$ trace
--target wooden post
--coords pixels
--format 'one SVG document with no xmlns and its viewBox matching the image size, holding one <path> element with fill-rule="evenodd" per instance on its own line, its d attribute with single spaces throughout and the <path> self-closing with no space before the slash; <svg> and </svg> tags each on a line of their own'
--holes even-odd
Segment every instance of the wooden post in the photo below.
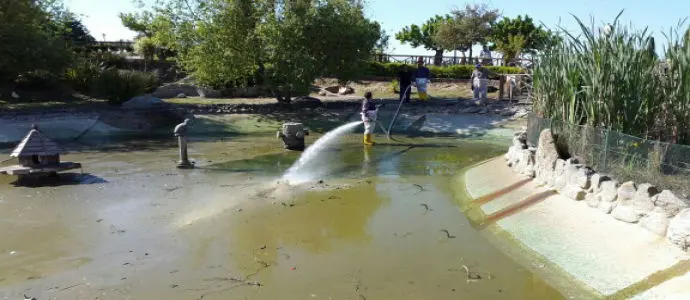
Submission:
<svg viewBox="0 0 690 300">
<path fill-rule="evenodd" d="M 505 75 L 500 75 L 499 80 L 499 93 L 498 100 L 503 100 L 504 98 L 506 78 Z"/>
<path fill-rule="evenodd" d="M 177 167 L 180 168 L 193 168 L 193 166 L 189 161 L 188 157 L 187 144 L 187 139 L 186 135 L 179 135 L 178 137 L 178 141 L 180 160 L 178 163 Z"/>
</svg>

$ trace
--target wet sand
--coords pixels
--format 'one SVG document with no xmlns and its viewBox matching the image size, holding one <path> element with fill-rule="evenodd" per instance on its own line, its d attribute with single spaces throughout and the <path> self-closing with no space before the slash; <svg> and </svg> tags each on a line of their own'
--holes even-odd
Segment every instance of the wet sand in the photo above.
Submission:
<svg viewBox="0 0 690 300">
<path fill-rule="evenodd" d="M 41 299 L 456 299 L 559 299 L 563 296 L 493 246 L 464 216 L 451 190 L 451 177 L 465 166 L 502 153 L 503 147 L 483 143 L 449 139 L 400 138 L 397 142 L 384 142 L 367 151 L 362 148 L 359 135 L 351 135 L 340 145 L 329 150 L 322 163 L 329 171 L 323 182 L 293 188 L 276 182 L 280 175 L 300 154 L 283 150 L 273 137 L 240 137 L 225 141 L 191 143 L 189 156 L 197 161 L 197 170 L 175 170 L 176 151 L 173 143 L 141 143 L 137 151 L 73 152 L 63 159 L 82 162 L 85 175 L 73 174 L 74 183 L 47 187 L 13 187 L 11 178 L 0 178 L 0 299 L 18 299 L 23 293 Z"/>
</svg>

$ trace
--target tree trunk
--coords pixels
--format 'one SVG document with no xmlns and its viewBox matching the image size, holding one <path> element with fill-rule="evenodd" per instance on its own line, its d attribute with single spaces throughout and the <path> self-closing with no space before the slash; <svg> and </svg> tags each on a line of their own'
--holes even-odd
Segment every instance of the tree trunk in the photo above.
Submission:
<svg viewBox="0 0 690 300">
<path fill-rule="evenodd" d="M 470 64 L 474 64 L 473 54 L 471 45 L 469 48 L 469 54 Z"/>
<path fill-rule="evenodd" d="M 436 51 L 435 49 L 434 64 L 434 65 L 439 66 L 442 64 L 443 58 L 443 54 L 444 50 L 442 49 L 437 49 Z"/>
</svg>

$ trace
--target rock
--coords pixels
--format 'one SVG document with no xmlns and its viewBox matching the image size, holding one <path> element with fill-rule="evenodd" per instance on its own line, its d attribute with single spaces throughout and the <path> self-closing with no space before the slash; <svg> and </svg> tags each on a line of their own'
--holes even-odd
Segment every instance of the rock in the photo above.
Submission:
<svg viewBox="0 0 690 300">
<path fill-rule="evenodd" d="M 339 86 L 330 86 L 323 89 L 332 94 L 337 94 L 340 90 L 341 87 Z"/>
<path fill-rule="evenodd" d="M 580 201 L 585 200 L 586 195 L 586 191 L 579 187 L 580 186 L 572 185 L 567 185 L 563 190 L 561 194 L 566 197 L 573 200 Z"/>
<path fill-rule="evenodd" d="M 525 109 L 520 109 L 514 114 L 514 118 L 522 118 L 528 115 L 530 113 Z"/>
<path fill-rule="evenodd" d="M 601 185 L 604 181 L 608 181 L 611 179 L 607 176 L 596 173 L 592 175 L 590 179 L 590 183 L 594 190 L 593 192 L 598 194 L 601 190 Z"/>
<path fill-rule="evenodd" d="M 515 170 L 520 174 L 532 177 L 534 176 L 534 153 L 528 149 L 522 149 L 518 151 L 518 158 L 515 166 Z"/>
<path fill-rule="evenodd" d="M 636 213 L 644 216 L 651 212 L 655 207 L 653 202 L 651 198 L 659 193 L 658 189 L 650 184 L 644 184 L 638 185 L 637 191 L 632 199 L 631 204 L 633 206 Z"/>
<path fill-rule="evenodd" d="M 590 182 L 591 170 L 582 165 L 572 164 L 566 164 L 566 169 L 565 173 L 567 184 L 577 186 L 583 189 L 590 189 Z"/>
<path fill-rule="evenodd" d="M 340 95 L 347 95 L 352 94 L 354 93 L 354 89 L 351 87 L 340 87 L 337 93 Z"/>
<path fill-rule="evenodd" d="M 667 216 L 665 211 L 660 208 L 656 208 L 646 216 L 642 218 L 639 222 L 641 226 L 654 233 L 661 236 L 665 236 L 669 225 L 670 220 Z"/>
<path fill-rule="evenodd" d="M 670 218 L 676 215 L 679 211 L 688 207 L 689 204 L 675 196 L 672 192 L 667 190 L 663 190 L 658 194 L 652 197 L 652 202 L 656 208 L 660 209 L 665 212 L 667 217 Z"/>
<path fill-rule="evenodd" d="M 481 109 L 482 108 L 476 107 L 469 107 L 461 110 L 462 113 L 478 113 Z"/>
<path fill-rule="evenodd" d="M 329 93 L 327 91 L 322 89 L 323 90 L 320 90 L 318 94 L 321 96 L 325 96 Z"/>
<path fill-rule="evenodd" d="M 668 240 L 677 245 L 684 250 L 688 250 L 688 246 L 690 245 L 690 207 L 682 210 L 674 217 L 670 220 L 666 236 Z"/>
<path fill-rule="evenodd" d="M 480 109 L 478 113 L 481 114 L 487 114 L 489 111 L 489 109 L 485 108 L 481 108 L 483 109 Z"/>
<path fill-rule="evenodd" d="M 159 98 L 149 95 L 144 95 L 140 96 L 136 96 L 125 102 L 120 106 L 124 109 L 145 109 L 162 108 L 166 108 L 170 106 L 170 104 L 165 102 Z"/>
<path fill-rule="evenodd" d="M 298 97 L 292 100 L 291 104 L 293 107 L 300 108 L 317 108 L 323 106 L 323 104 L 321 100 L 320 99 L 306 96 L 301 96 L 303 97 Z"/>
<path fill-rule="evenodd" d="M 537 148 L 535 155 L 535 168 L 536 176 L 539 180 L 553 185 L 554 177 L 554 170 L 556 166 L 556 162 L 559 157 L 551 131 L 549 129 L 545 129 L 540 133 Z"/>
<path fill-rule="evenodd" d="M 220 98 L 222 95 L 222 91 L 218 90 L 203 88 L 197 88 L 197 94 L 202 98 Z"/>
<path fill-rule="evenodd" d="M 606 214 L 607 214 L 611 213 L 613 209 L 617 206 L 617 202 L 611 202 L 603 201 L 599 201 L 599 207 L 598 205 L 599 210 Z"/>
<path fill-rule="evenodd" d="M 198 89 L 197 87 L 191 84 L 187 83 L 174 83 L 166 84 L 157 88 L 153 93 L 153 96 L 163 99 L 170 98 L 182 98 L 181 95 L 184 94 L 183 98 L 184 97 L 194 97 L 199 96 Z"/>
<path fill-rule="evenodd" d="M 505 110 L 501 111 L 500 115 L 506 117 L 512 116 L 515 115 L 515 111 L 511 109 L 503 109 Z"/>
<path fill-rule="evenodd" d="M 176 98 L 185 98 L 187 97 L 186 94 L 182 93 L 178 93 L 180 94 L 176 95 Z"/>
<path fill-rule="evenodd" d="M 554 188 L 560 191 L 566 186 L 567 182 L 565 176 L 565 161 L 559 158 L 556 162 L 556 166 L 554 170 L 553 179 L 553 184 Z"/>
<path fill-rule="evenodd" d="M 622 203 L 614 208 L 612 212 L 612 216 L 617 219 L 625 222 L 632 223 L 637 223 L 642 217 L 642 215 L 636 212 L 634 206 Z"/>
<path fill-rule="evenodd" d="M 519 149 L 527 149 L 528 147 L 526 143 L 527 142 L 523 140 L 521 136 L 516 136 L 514 137 L 513 138 L 513 146 L 519 147 Z"/>
<path fill-rule="evenodd" d="M 620 186 L 617 191 L 617 197 L 618 201 L 623 202 L 625 202 L 633 199 L 637 191 L 634 182 L 630 181 L 629 181 L 620 185 Z"/>
<path fill-rule="evenodd" d="M 476 106 L 478 106 L 482 107 L 486 105 L 486 101 L 481 99 L 476 99 L 478 100 L 474 100 L 473 104 Z"/>
<path fill-rule="evenodd" d="M 19 94 L 18 94 L 14 91 L 11 92 L 11 97 L 15 99 L 19 99 L 20 98 Z"/>
<path fill-rule="evenodd" d="M 617 200 L 618 190 L 618 182 L 614 180 L 609 180 L 607 181 L 601 182 L 598 194 L 600 197 L 600 201 L 609 202 L 613 202 Z"/>
<path fill-rule="evenodd" d="M 595 208 L 599 206 L 599 204 L 601 196 L 591 193 L 587 193 L 585 197 L 585 201 L 590 207 Z"/>
</svg>

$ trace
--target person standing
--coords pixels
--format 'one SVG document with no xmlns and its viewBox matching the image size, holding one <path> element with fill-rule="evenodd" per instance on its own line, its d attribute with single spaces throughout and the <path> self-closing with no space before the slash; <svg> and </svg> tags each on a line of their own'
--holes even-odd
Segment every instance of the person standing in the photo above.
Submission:
<svg viewBox="0 0 690 300">
<path fill-rule="evenodd" d="M 409 69 L 408 65 L 404 64 L 401 68 L 398 74 L 398 77 L 400 94 L 399 96 L 401 101 L 409 102 L 411 93 L 412 78 L 413 76 Z"/>
<path fill-rule="evenodd" d="M 419 100 L 428 100 L 427 87 L 430 82 L 430 70 L 424 66 L 424 62 L 422 57 L 419 57 L 418 62 L 418 67 L 414 75 L 416 85 L 419 96 Z"/>
<path fill-rule="evenodd" d="M 374 145 L 375 143 L 373 142 L 372 135 L 374 131 L 378 112 L 380 105 L 376 104 L 372 97 L 372 93 L 368 91 L 364 96 L 365 98 L 362 103 L 361 117 L 364 124 L 364 132 L 363 143 L 366 145 Z"/>
<path fill-rule="evenodd" d="M 474 70 L 471 75 L 471 84 L 473 92 L 473 97 L 476 101 L 476 99 L 481 99 L 483 100 L 487 98 L 487 87 L 488 75 L 484 69 L 481 64 L 477 64 Z"/>
</svg>

